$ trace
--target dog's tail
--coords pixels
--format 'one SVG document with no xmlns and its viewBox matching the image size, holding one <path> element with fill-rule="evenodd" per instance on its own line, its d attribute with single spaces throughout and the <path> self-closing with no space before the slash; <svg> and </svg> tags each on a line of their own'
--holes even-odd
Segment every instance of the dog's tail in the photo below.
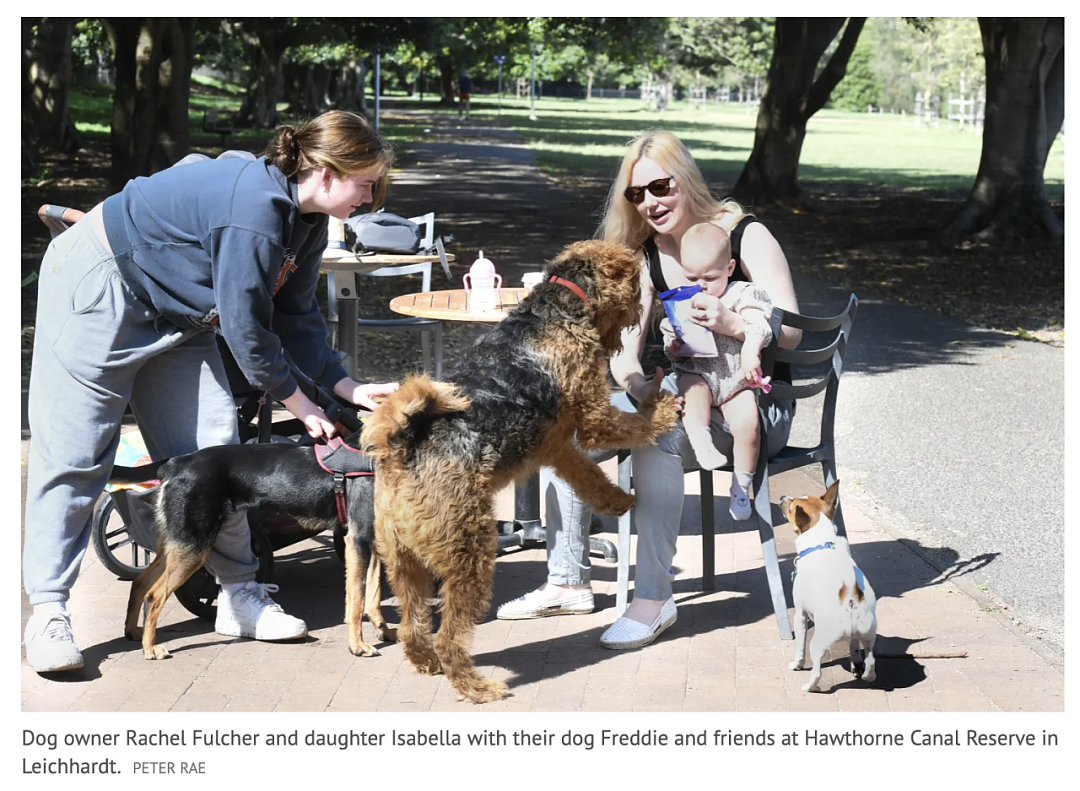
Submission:
<svg viewBox="0 0 1080 791">
<path fill-rule="evenodd" d="M 466 411 L 470 404 L 469 400 L 458 393 L 456 387 L 452 384 L 432 380 L 426 375 L 408 377 L 395 392 L 385 399 L 365 422 L 361 435 L 361 446 L 367 454 L 376 459 L 387 459 L 403 452 L 417 436 L 425 433 L 424 428 L 435 415 Z"/>
<path fill-rule="evenodd" d="M 155 462 L 136 467 L 114 466 L 110 474 L 109 482 L 115 484 L 123 484 L 128 485 L 160 479 L 159 470 L 163 462 Z"/>
<path fill-rule="evenodd" d="M 865 598 L 864 588 L 865 582 L 861 572 L 858 568 L 853 566 L 853 578 L 842 583 L 838 592 L 838 598 L 842 607 L 853 612 L 857 606 L 862 604 Z"/>
</svg>

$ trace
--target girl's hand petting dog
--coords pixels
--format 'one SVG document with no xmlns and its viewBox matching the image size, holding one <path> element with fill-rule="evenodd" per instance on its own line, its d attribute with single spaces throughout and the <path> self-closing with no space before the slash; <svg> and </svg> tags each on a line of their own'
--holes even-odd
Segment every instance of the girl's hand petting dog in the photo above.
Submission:
<svg viewBox="0 0 1080 791">
<path fill-rule="evenodd" d="M 398 382 L 361 384 L 347 377 L 336 384 L 333 389 L 335 393 L 362 408 L 369 410 L 374 410 L 382 399 L 396 391 L 399 386 Z"/>
</svg>

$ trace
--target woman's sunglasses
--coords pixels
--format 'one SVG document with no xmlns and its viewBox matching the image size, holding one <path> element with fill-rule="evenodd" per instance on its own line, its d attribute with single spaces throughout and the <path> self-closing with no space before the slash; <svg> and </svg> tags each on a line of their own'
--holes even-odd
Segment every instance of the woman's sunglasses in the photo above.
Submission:
<svg viewBox="0 0 1080 791">
<path fill-rule="evenodd" d="M 656 197 L 664 197 L 668 195 L 670 191 L 670 183 L 674 176 L 662 178 L 654 180 L 643 186 L 630 186 L 625 189 L 623 194 L 626 199 L 634 205 L 638 205 L 643 202 L 646 190 Z"/>
</svg>

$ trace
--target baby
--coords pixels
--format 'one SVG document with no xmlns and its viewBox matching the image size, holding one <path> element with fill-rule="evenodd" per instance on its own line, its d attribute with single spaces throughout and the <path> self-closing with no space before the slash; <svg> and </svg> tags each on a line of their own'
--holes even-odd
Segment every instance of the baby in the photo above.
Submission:
<svg viewBox="0 0 1080 791">
<path fill-rule="evenodd" d="M 689 285 L 699 285 L 706 294 L 720 298 L 723 305 L 741 316 L 745 323 L 744 340 L 714 333 L 718 357 L 678 357 L 682 341 L 675 337 L 665 349 L 678 376 L 678 387 L 685 400 L 683 424 L 699 464 L 704 469 L 717 469 L 729 461 L 714 445 L 710 431 L 711 406 L 718 405 L 733 437 L 733 474 L 729 509 L 735 520 L 746 520 L 752 515 L 748 492 L 756 466 L 760 443 L 756 395 L 748 388 L 759 382 L 761 375 L 761 351 L 774 337 L 769 322 L 772 311 L 771 299 L 763 289 L 745 281 L 728 282 L 737 264 L 731 254 L 730 238 L 722 228 L 703 222 L 690 228 L 682 238 L 680 246 L 681 264 Z M 696 296 L 690 304 L 695 307 Z"/>
</svg>

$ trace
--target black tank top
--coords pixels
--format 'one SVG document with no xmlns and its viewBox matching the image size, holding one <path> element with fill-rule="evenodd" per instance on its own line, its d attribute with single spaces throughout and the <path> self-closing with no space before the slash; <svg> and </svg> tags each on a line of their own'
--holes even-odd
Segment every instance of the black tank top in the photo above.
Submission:
<svg viewBox="0 0 1080 791">
<path fill-rule="evenodd" d="M 670 289 L 663 274 L 658 249 L 654 239 L 651 235 L 643 244 L 649 268 L 650 277 L 657 295 Z M 760 220 L 752 216 L 746 216 L 738 222 L 729 235 L 731 243 L 732 255 L 737 264 L 730 281 L 747 281 L 748 279 L 743 269 L 743 264 L 740 253 L 741 245 L 741 239 L 746 227 Z M 773 375 L 776 379 L 790 383 L 793 379 L 789 363 L 781 362 L 776 364 Z"/>
</svg>

